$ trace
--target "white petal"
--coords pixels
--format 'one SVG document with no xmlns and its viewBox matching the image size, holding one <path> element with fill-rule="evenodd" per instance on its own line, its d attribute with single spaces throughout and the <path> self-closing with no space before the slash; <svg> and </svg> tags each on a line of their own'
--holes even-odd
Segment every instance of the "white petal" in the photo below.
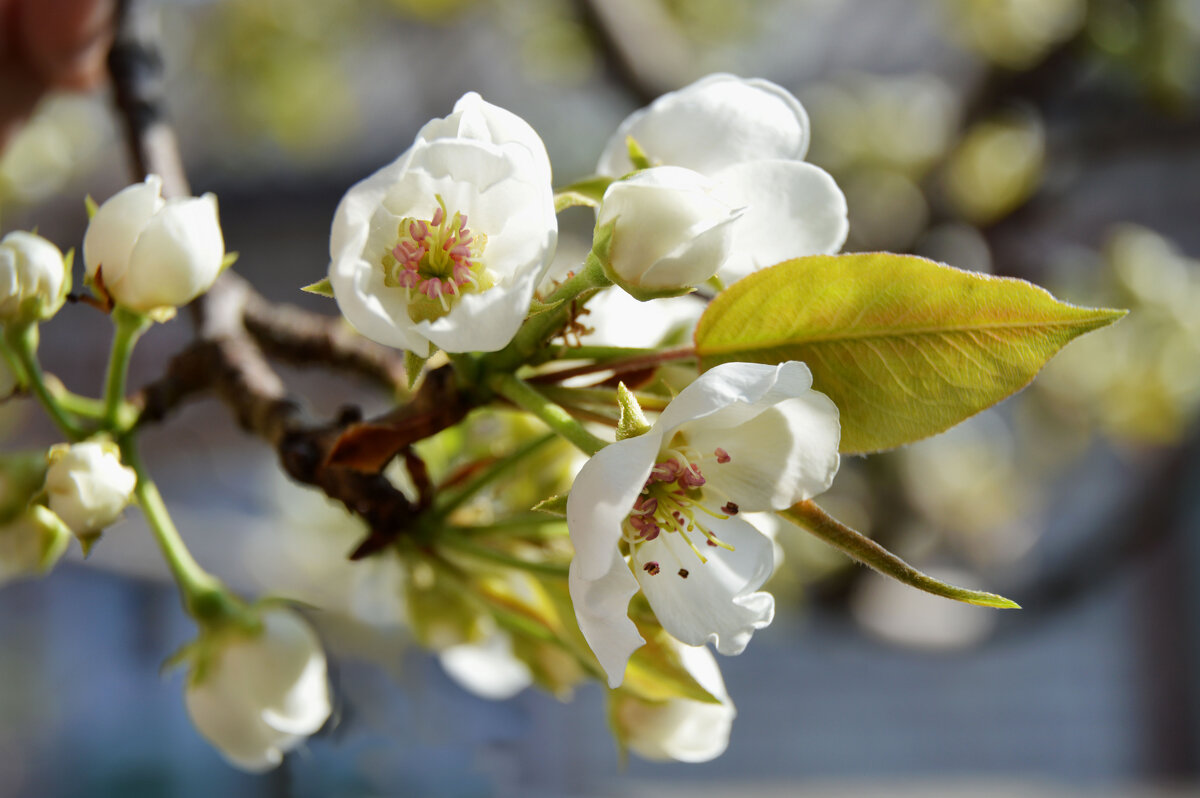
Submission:
<svg viewBox="0 0 1200 798">
<path fill-rule="evenodd" d="M 502 632 L 494 631 L 481 642 L 455 645 L 440 652 L 439 660 L 444 670 L 458 683 L 470 692 L 490 700 L 503 700 L 513 697 L 532 683 L 532 676 L 528 667 L 513 654 L 510 636 Z"/>
<path fill-rule="evenodd" d="M 276 767 L 282 762 L 283 751 L 292 748 L 301 738 L 279 732 L 269 726 L 253 713 L 253 707 L 239 706 L 241 697 L 228 695 L 221 690 L 221 685 L 215 682 L 189 687 L 185 693 L 185 705 L 194 726 L 230 762 L 241 769 L 254 773 L 261 773 Z"/>
<path fill-rule="evenodd" d="M 760 159 L 802 159 L 807 151 L 809 136 L 808 118 L 800 102 L 782 87 L 762 79 L 742 79 L 731 75 L 719 74 L 709 76 L 681 90 L 662 96 L 649 106 L 629 116 L 609 141 L 598 165 L 600 174 L 622 176 L 633 169 L 627 153 L 626 137 L 633 136 L 654 164 L 671 164 L 685 167 L 710 175 L 731 164 Z"/>
<path fill-rule="evenodd" d="M 697 646 L 711 641 L 721 654 L 738 655 L 746 646 L 755 630 L 770 624 L 774 614 L 774 598 L 766 593 L 755 592 L 771 574 L 774 561 L 773 545 L 770 540 L 749 524 L 735 517 L 722 519 L 705 518 L 706 525 L 718 538 L 734 547 L 734 551 L 708 546 L 704 535 L 698 531 L 687 533 L 695 546 L 708 560 L 702 563 L 679 533 L 664 533 L 637 546 L 632 558 L 636 578 L 664 629 L 683 643 Z M 658 573 L 652 575 L 644 569 L 649 562 L 657 563 Z M 686 578 L 681 575 L 681 568 L 687 572 Z"/>
<path fill-rule="evenodd" d="M 123 305 L 143 311 L 166 306 L 174 307 L 186 304 L 211 286 L 219 274 L 224 252 L 224 243 L 219 223 L 216 199 L 211 193 L 202 197 L 172 199 L 145 225 L 130 256 L 128 269 L 121 282 L 113 288 L 113 293 Z"/>
<path fill-rule="evenodd" d="M 533 291 L 541 275 L 539 270 L 526 270 L 517 283 L 496 286 L 482 293 L 465 294 L 448 315 L 432 322 L 421 322 L 416 325 L 417 331 L 428 338 L 434 345 L 448 352 L 487 352 L 500 350 L 510 342 L 523 322 L 533 296 Z"/>
<path fill-rule="evenodd" d="M 568 498 L 566 517 L 575 554 L 572 565 L 583 579 L 597 579 L 610 570 L 612 553 L 616 551 L 623 521 L 629 514 L 653 466 L 662 438 L 652 430 L 644 435 L 617 442 L 607 446 L 587 461 L 576 477 Z"/>
<path fill-rule="evenodd" d="M 606 572 L 596 579 L 588 580 L 581 577 L 578 556 L 572 561 L 569 572 L 569 591 L 579 628 L 607 675 L 609 687 L 615 688 L 621 685 L 630 655 L 645 642 L 628 616 L 628 602 L 638 589 L 638 583 L 625 560 L 614 545 L 609 556 Z"/>
<path fill-rule="evenodd" d="M 417 136 L 417 142 L 427 142 L 444 138 L 468 139 L 496 144 L 518 144 L 529 153 L 533 173 L 529 179 L 547 184 L 551 183 L 551 166 L 544 144 L 534 129 L 522 118 L 505 109 L 487 102 L 474 92 L 468 92 L 458 100 L 451 115 L 445 118 L 432 120 L 422 127 Z"/>
<path fill-rule="evenodd" d="M 138 236 L 149 221 L 165 204 L 161 197 L 162 181 L 160 177 L 152 174 L 142 183 L 126 187 L 103 203 L 90 221 L 84 238 L 83 249 L 87 275 L 93 278 L 98 267 L 103 267 L 103 275 L 106 285 L 113 286 L 120 282 L 123 277 Z"/>
<path fill-rule="evenodd" d="M 705 419 L 721 410 L 721 426 L 735 426 L 752 418 L 766 408 L 783 400 L 801 395 L 811 387 L 812 381 L 811 373 L 804 363 L 789 361 L 773 366 L 762 364 L 734 362 L 721 364 L 704 373 L 680 392 L 659 417 L 654 426 L 662 435 L 664 441 L 669 442 L 673 433 L 683 425 Z"/>
<path fill-rule="evenodd" d="M 728 204 L 746 209 L 735 224 L 730 256 L 717 274 L 728 285 L 756 270 L 793 258 L 816 254 L 832 254 L 840 251 L 848 233 L 847 205 L 844 195 L 831 176 L 822 169 L 803 162 L 783 160 L 764 160 L 732 165 L 713 176 L 721 184 L 721 196 Z"/>
<path fill-rule="evenodd" d="M 809 389 L 798 397 L 785 400 L 765 409 L 753 418 L 732 428 L 721 425 L 722 410 L 708 418 L 706 423 L 684 426 L 690 445 L 706 455 L 721 447 L 731 459 L 725 463 L 710 463 L 702 470 L 707 482 L 704 490 L 728 497 L 746 511 L 782 509 L 824 492 L 831 484 L 839 466 L 840 422 L 837 408 L 827 396 Z"/>
<path fill-rule="evenodd" d="M 726 751 L 736 710 L 728 694 L 715 659 L 706 648 L 675 644 L 683 665 L 696 681 L 722 703 L 716 704 L 684 699 L 673 699 L 659 704 L 623 696 L 617 710 L 617 720 L 624 733 L 622 737 L 631 750 L 646 759 L 658 761 L 671 760 L 693 763 L 709 761 Z"/>
<path fill-rule="evenodd" d="M 593 332 L 583 337 L 584 344 L 637 347 L 647 347 L 661 343 L 666 335 L 692 329 L 707 305 L 693 295 L 653 300 L 650 304 L 640 301 L 621 290 L 605 290 L 589 302 L 587 322 Z"/>
<path fill-rule="evenodd" d="M 262 617 L 265 628 L 262 637 L 250 644 L 230 647 L 221 666 L 239 674 L 251 699 L 261 710 L 263 720 L 276 730 L 290 734 L 309 735 L 318 730 L 329 717 L 331 710 L 324 653 L 319 640 L 310 626 L 291 610 L 266 611 Z"/>
</svg>

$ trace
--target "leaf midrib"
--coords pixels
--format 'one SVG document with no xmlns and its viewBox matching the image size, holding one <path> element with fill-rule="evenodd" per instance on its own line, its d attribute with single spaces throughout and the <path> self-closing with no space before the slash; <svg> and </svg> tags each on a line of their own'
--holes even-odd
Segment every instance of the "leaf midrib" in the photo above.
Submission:
<svg viewBox="0 0 1200 798">
<path fill-rule="evenodd" d="M 860 340 L 902 338 L 910 336 L 937 335 L 993 330 L 1043 329 L 1082 326 L 1092 322 L 1110 320 L 1110 314 L 1097 313 L 1092 315 L 1068 321 L 1011 322 L 959 325 L 941 327 L 874 329 L 857 332 L 819 335 L 798 340 L 794 339 L 781 339 L 768 343 L 752 343 L 709 347 L 697 342 L 697 352 L 702 356 L 709 354 L 723 354 L 733 351 L 757 351 L 792 346 Z"/>
</svg>

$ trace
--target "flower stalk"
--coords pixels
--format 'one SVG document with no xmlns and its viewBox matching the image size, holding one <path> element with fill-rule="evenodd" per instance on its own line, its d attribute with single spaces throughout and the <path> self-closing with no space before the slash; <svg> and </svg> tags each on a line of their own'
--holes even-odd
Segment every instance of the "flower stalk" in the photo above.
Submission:
<svg viewBox="0 0 1200 798">
<path fill-rule="evenodd" d="M 490 380 L 490 386 L 498 393 L 541 420 L 557 433 L 588 455 L 592 455 L 604 448 L 607 442 L 593 435 L 576 419 L 561 406 L 548 399 L 524 381 L 511 374 L 494 374 Z"/>
<path fill-rule="evenodd" d="M 105 383 L 103 424 L 113 431 L 120 426 L 130 359 L 136 342 L 152 323 L 150 318 L 143 314 L 118 306 L 113 313 L 115 329 Z"/>
<path fill-rule="evenodd" d="M 47 385 L 45 375 L 42 371 L 36 355 L 38 344 L 38 331 L 36 323 L 9 325 L 5 330 L 6 340 L 17 360 L 26 379 L 27 386 L 34 394 L 52 420 L 66 438 L 72 441 L 82 440 L 87 435 L 87 431 L 65 411 Z"/>
</svg>

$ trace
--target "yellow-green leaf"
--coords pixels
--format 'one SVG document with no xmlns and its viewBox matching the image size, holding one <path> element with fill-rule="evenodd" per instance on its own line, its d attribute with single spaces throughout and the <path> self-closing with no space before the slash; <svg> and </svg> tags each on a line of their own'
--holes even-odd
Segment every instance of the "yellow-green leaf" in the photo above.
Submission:
<svg viewBox="0 0 1200 798">
<path fill-rule="evenodd" d="M 748 276 L 717 296 L 698 324 L 695 340 L 702 371 L 729 360 L 772 364 L 790 360 L 804 361 L 813 372 L 815 388 L 828 395 L 840 409 L 842 429 L 841 451 L 849 454 L 887 449 L 933 435 L 998 402 L 1027 385 L 1050 357 L 1074 337 L 1116 321 L 1125 311 L 1079 307 L 1058 301 L 1042 288 L 1020 280 L 967 272 L 917 257 L 882 252 L 808 257 L 787 261 Z"/>
</svg>

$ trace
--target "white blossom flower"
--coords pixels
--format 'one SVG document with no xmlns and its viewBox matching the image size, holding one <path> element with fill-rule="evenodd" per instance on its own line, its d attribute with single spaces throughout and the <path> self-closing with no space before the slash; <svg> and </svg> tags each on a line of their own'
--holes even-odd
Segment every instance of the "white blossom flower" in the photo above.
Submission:
<svg viewBox="0 0 1200 798">
<path fill-rule="evenodd" d="M 55 245 L 38 235 L 22 231 L 12 231 L 0 240 L 0 323 L 44 320 L 54 315 L 62 305 L 70 288 L 71 280 L 61 252 Z"/>
<path fill-rule="evenodd" d="M 716 184 L 699 173 L 681 167 L 665 166 L 642 170 L 625 179 L 613 182 L 605 192 L 597 215 L 597 230 L 608 235 L 601 257 L 610 279 L 636 297 L 643 300 L 683 293 L 712 277 L 730 254 L 732 224 L 740 214 L 714 195 Z"/>
<path fill-rule="evenodd" d="M 639 756 L 652 761 L 672 760 L 690 763 L 707 762 L 719 756 L 727 749 L 736 710 L 726 688 L 715 658 L 705 647 L 686 646 L 675 642 L 674 647 L 683 666 L 702 687 L 720 701 L 714 704 L 681 697 L 658 701 L 651 701 L 624 690 L 613 691 L 610 695 L 613 705 L 610 715 L 618 739 Z"/>
<path fill-rule="evenodd" d="M 661 98 L 626 118 L 609 141 L 596 168 L 602 174 L 619 178 L 635 168 L 628 154 L 628 141 L 631 137 L 654 165 L 674 165 L 689 168 L 714 180 L 719 186 L 718 195 L 731 207 L 744 210 L 733 226 L 731 253 L 716 275 L 728 284 L 758 269 L 793 257 L 839 252 L 848 232 L 846 199 L 832 178 L 822 169 L 803 162 L 809 144 L 809 121 L 801 104 L 788 91 L 770 81 L 715 74 Z"/>
<path fill-rule="evenodd" d="M 149 175 L 144 182 L 126 187 L 103 203 L 96 211 L 85 234 L 83 249 L 88 279 L 94 281 L 99 271 L 104 289 L 118 305 L 140 312 L 147 312 L 184 305 L 209 289 L 220 274 L 225 251 L 215 196 L 210 193 L 197 198 L 162 199 L 162 179 L 157 175 Z"/>
<path fill-rule="evenodd" d="M 110 441 L 89 441 L 75 444 L 60 444 L 50 448 L 47 454 L 48 463 L 45 484 L 49 508 L 77 535 L 89 535 L 100 531 L 117 520 L 131 499 L 137 480 L 134 470 L 121 464 L 118 446 Z"/>
<path fill-rule="evenodd" d="M 325 654 L 317 637 L 309 625 L 293 611 L 279 608 L 262 612 L 262 629 L 256 634 L 221 630 L 212 650 L 202 655 L 189 677 L 185 692 L 186 709 L 199 732 L 232 764 L 247 771 L 262 772 L 280 765 L 284 754 L 300 744 L 327 722 L 331 709 Z"/>
<path fill-rule="evenodd" d="M 470 93 L 459 99 L 452 116 L 427 123 L 410 149 L 396 161 L 350 189 L 337 208 L 331 233 L 329 278 L 341 312 L 360 333 L 379 342 L 425 355 L 435 346 L 450 352 L 499 350 L 512 339 L 526 315 L 535 288 L 550 263 L 558 236 L 549 161 L 537 132 L 517 116 Z"/>
<path fill-rule="evenodd" d="M 686 645 L 700 645 L 711 641 L 722 655 L 740 654 L 756 629 L 771 623 L 774 607 L 772 596 L 757 591 L 771 573 L 774 556 L 772 541 L 740 517 L 741 512 L 782 509 L 820 493 L 830 485 L 838 467 L 840 428 L 837 409 L 827 397 L 811 389 L 812 377 L 806 365 L 792 361 L 775 366 L 727 362 L 708 371 L 680 392 L 646 433 L 608 445 L 588 461 L 577 476 L 567 504 L 567 521 L 576 554 L 570 566 L 569 587 L 580 628 L 614 686 L 621 684 L 629 655 L 644 642 L 628 615 L 628 601 L 640 588 L 666 631 Z"/>
</svg>

